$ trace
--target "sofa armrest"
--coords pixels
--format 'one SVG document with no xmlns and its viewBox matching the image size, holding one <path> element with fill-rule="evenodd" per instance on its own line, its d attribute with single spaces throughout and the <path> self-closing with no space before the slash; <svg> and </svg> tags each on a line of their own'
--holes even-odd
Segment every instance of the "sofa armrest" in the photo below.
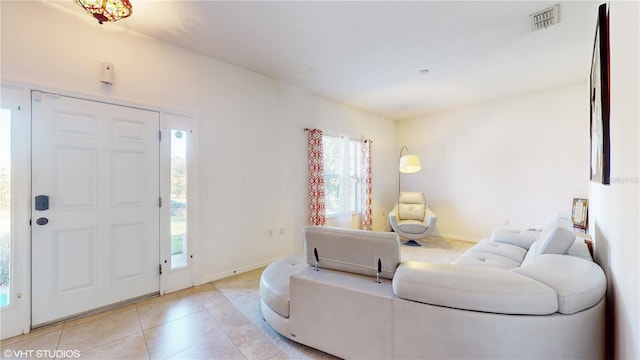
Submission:
<svg viewBox="0 0 640 360">
<path fill-rule="evenodd" d="M 519 314 L 542 315 L 555 313 L 558 309 L 558 298 L 556 292 L 548 286 L 540 282 L 522 275 L 501 269 L 446 264 L 430 263 L 408 261 L 403 263 L 399 266 L 393 279 L 393 288 L 395 295 L 403 299 L 435 305 L 475 311 L 508 314 Z"/>
<path fill-rule="evenodd" d="M 394 224 L 396 227 L 398 224 L 398 204 L 396 204 L 389 214 L 389 218 L 392 228 L 394 228 Z"/>
<path fill-rule="evenodd" d="M 435 223 L 437 219 L 437 215 L 427 206 L 425 208 L 425 218 L 424 222 L 426 223 L 428 227 L 432 227 L 435 226 Z"/>
</svg>

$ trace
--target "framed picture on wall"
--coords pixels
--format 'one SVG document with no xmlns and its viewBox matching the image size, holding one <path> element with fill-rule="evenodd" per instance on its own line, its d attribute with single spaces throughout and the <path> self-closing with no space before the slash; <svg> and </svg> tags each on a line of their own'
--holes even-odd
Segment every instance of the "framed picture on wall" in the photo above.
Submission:
<svg viewBox="0 0 640 360">
<path fill-rule="evenodd" d="M 574 228 L 587 229 L 588 207 L 588 199 L 574 198 L 573 201 L 572 212 L 571 216 Z"/>
<path fill-rule="evenodd" d="M 604 184 L 610 184 L 610 147 L 609 118 L 610 107 L 609 96 L 609 31 L 607 9 L 606 4 L 599 5 L 596 31 L 594 43 L 590 76 L 590 180 Z"/>
</svg>

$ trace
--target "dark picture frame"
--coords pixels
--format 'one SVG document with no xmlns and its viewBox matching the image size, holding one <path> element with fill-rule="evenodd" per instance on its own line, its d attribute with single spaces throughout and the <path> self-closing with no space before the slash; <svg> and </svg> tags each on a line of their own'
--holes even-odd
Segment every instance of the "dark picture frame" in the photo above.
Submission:
<svg viewBox="0 0 640 360">
<path fill-rule="evenodd" d="M 588 200 L 580 198 L 574 198 L 573 201 L 571 217 L 573 224 L 574 228 L 585 229 L 585 231 L 587 227 L 588 213 Z"/>
<path fill-rule="evenodd" d="M 606 185 L 610 184 L 610 123 L 609 58 L 609 29 L 607 9 L 606 3 L 598 7 L 598 17 L 592 59 L 590 77 L 590 171 L 590 180 Z"/>
</svg>

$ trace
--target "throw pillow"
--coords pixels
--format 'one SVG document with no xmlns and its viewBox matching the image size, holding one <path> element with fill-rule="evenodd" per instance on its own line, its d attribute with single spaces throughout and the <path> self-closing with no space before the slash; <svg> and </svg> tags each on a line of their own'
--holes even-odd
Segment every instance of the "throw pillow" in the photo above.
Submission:
<svg viewBox="0 0 640 360">
<path fill-rule="evenodd" d="M 401 192 L 399 196 L 399 203 L 408 204 L 425 204 L 424 197 L 422 193 L 423 192 Z"/>
<path fill-rule="evenodd" d="M 399 216 L 400 220 L 411 220 L 424 221 L 425 213 L 425 204 L 399 204 Z"/>
</svg>

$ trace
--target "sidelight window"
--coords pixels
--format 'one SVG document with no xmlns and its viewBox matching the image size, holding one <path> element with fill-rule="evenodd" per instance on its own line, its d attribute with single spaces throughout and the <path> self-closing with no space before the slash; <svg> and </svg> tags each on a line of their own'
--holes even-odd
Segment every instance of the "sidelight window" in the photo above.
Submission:
<svg viewBox="0 0 640 360">
<path fill-rule="evenodd" d="M 187 161 L 187 143 L 189 139 L 189 132 L 181 130 L 171 129 L 171 182 L 170 196 L 171 208 L 171 266 L 173 269 L 187 266 L 187 243 L 188 239 L 187 234 Z"/>
<path fill-rule="evenodd" d="M 0 109 L 0 308 L 5 307 L 10 305 L 11 297 L 11 278 L 12 242 L 11 223 L 12 201 L 11 197 L 12 193 L 11 180 L 11 111 L 8 109 Z"/>
</svg>

